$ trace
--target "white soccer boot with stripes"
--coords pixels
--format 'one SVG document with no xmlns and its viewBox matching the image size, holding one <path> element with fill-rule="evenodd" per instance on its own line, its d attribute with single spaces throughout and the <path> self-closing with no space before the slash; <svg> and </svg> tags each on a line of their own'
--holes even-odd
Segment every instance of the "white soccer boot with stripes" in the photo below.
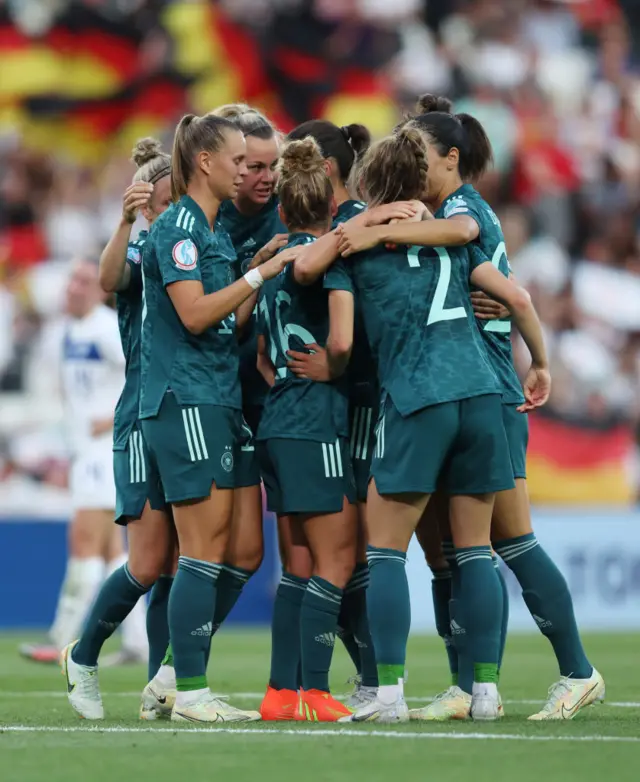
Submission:
<svg viewBox="0 0 640 782">
<path fill-rule="evenodd" d="M 104 711 L 98 681 L 98 666 L 86 666 L 75 663 L 70 655 L 78 641 L 74 641 L 61 650 L 60 661 L 63 675 L 65 675 L 67 684 L 67 697 L 72 707 L 81 718 L 92 720 L 104 720 Z"/>
<path fill-rule="evenodd" d="M 361 677 L 357 675 L 348 680 L 348 683 L 354 684 L 354 689 L 350 695 L 344 699 L 344 704 L 354 712 L 373 701 L 376 697 L 378 688 L 373 686 L 363 686 Z"/>
<path fill-rule="evenodd" d="M 605 700 L 605 682 L 600 673 L 594 668 L 591 675 L 588 679 L 575 679 L 563 677 L 549 689 L 547 702 L 539 712 L 532 715 L 527 719 L 535 721 L 558 720 L 571 720 L 583 709 L 591 705 Z"/>
<path fill-rule="evenodd" d="M 158 680 L 157 676 L 145 686 L 142 693 L 139 713 L 140 719 L 146 720 L 167 719 L 171 717 L 176 698 L 176 691 L 175 686 L 168 687 Z"/>
<path fill-rule="evenodd" d="M 171 717 L 172 721 L 179 721 L 195 723 L 235 723 L 259 721 L 261 717 L 259 712 L 250 710 L 246 711 L 233 707 L 219 696 L 214 696 L 208 689 L 198 694 L 193 700 L 187 697 L 181 700 L 180 696 L 189 696 L 191 693 L 179 693 L 173 708 Z"/>
<path fill-rule="evenodd" d="M 403 694 L 400 690 L 392 702 L 385 702 L 381 700 L 378 692 L 375 698 L 368 703 L 360 707 L 353 715 L 339 719 L 338 722 L 375 722 L 387 724 L 391 724 L 404 723 L 409 721 L 409 710 Z"/>
</svg>

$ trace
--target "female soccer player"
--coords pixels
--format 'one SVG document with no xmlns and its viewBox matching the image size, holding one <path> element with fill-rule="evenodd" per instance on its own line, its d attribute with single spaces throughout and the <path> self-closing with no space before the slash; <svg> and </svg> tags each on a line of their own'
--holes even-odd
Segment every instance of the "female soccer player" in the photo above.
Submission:
<svg viewBox="0 0 640 782">
<path fill-rule="evenodd" d="M 604 680 L 585 655 L 574 616 L 572 600 L 564 577 L 539 544 L 532 530 L 526 479 L 527 417 L 517 410 L 525 401 L 513 363 L 510 337 L 511 323 L 509 317 L 482 321 L 478 324 L 502 390 L 502 414 L 510 449 L 515 488 L 497 495 L 493 515 L 491 536 L 494 549 L 513 571 L 523 590 L 523 597 L 540 630 L 552 643 L 562 678 L 550 688 L 548 700 L 542 710 L 531 716 L 533 720 L 570 719 L 583 708 L 604 698 Z M 401 225 L 389 227 L 387 232 L 398 241 L 427 246 L 448 246 L 472 240 L 476 252 L 480 253 L 508 278 L 510 271 L 502 230 L 498 218 L 470 183 L 481 176 L 489 161 L 487 137 L 480 125 L 472 116 L 451 114 L 451 101 L 428 95 L 419 100 L 417 115 L 410 122 L 425 132 L 429 141 L 429 205 L 440 209 L 441 218 L 414 226 Z M 415 719 L 447 719 L 464 717 L 469 712 L 471 682 L 460 637 L 446 633 L 446 620 L 441 624 L 453 667 L 460 667 L 460 679 L 432 704 L 411 714 Z M 438 589 L 434 589 L 436 615 L 447 616 L 447 584 L 456 589 L 457 575 L 455 561 L 444 542 L 451 578 L 447 580 L 442 561 L 434 570 Z M 369 244 L 354 237 L 358 227 L 347 229 L 352 238 L 345 237 L 342 246 L 347 253 Z M 459 178 L 450 169 L 451 159 L 457 155 Z M 460 646 L 460 660 L 455 653 L 455 646 Z M 433 546 L 428 558 L 434 562 Z"/>
<path fill-rule="evenodd" d="M 243 327 L 255 305 L 257 288 L 284 268 L 285 261 L 277 256 L 233 283 L 233 249 L 226 233 L 213 231 L 221 201 L 234 198 L 247 173 L 245 136 L 229 121 L 220 117 L 186 115 L 176 129 L 172 159 L 171 182 L 173 204 L 158 219 L 146 244 L 143 259 L 144 287 L 140 418 L 153 465 L 157 468 L 167 500 L 172 506 L 181 554 L 169 601 L 169 623 L 177 685 L 172 720 L 197 722 L 244 721 L 259 719 L 258 712 L 243 712 L 214 697 L 207 686 L 206 667 L 216 604 L 216 582 L 225 558 L 232 515 L 234 494 L 243 438 L 236 326 Z"/>
<path fill-rule="evenodd" d="M 352 294 L 340 290 L 324 291 L 322 280 L 306 286 L 294 263 L 263 289 L 259 306 L 259 350 L 261 371 L 271 386 L 258 431 L 259 456 L 270 510 L 291 517 L 291 544 L 309 550 L 313 565 L 311 579 L 293 578 L 286 572 L 282 580 L 301 593 L 302 600 L 291 601 L 289 621 L 292 647 L 299 641 L 302 684 L 298 701 L 298 666 L 289 660 L 286 665 L 273 653 L 270 683 L 260 712 L 272 719 L 293 719 L 297 702 L 299 719 L 334 721 L 352 712 L 329 694 L 328 675 L 344 590 L 353 573 L 356 558 L 357 522 L 354 503 L 355 490 L 349 457 L 347 403 L 341 380 L 351 353 L 354 311 Z M 278 189 L 282 219 L 289 231 L 289 246 L 309 243 L 331 230 L 334 193 L 318 146 L 312 138 L 289 142 L 283 152 Z M 287 367 L 289 349 L 312 344 L 325 346 L 333 381 L 321 383 L 295 377 Z M 292 636 L 299 629 L 299 640 Z"/>
<path fill-rule="evenodd" d="M 140 340 L 142 305 L 141 253 L 149 231 L 141 231 L 135 241 L 130 241 L 131 228 L 140 210 L 150 226 L 170 203 L 170 157 L 161 151 L 160 142 L 147 138 L 137 142 L 132 158 L 138 169 L 131 185 L 124 194 L 122 220 L 103 252 L 100 263 L 100 284 L 106 292 L 116 291 L 120 337 L 126 363 L 125 384 L 115 411 L 113 441 L 113 467 L 116 489 L 116 522 L 127 526 L 128 561 L 108 578 L 96 598 L 80 639 L 68 645 L 63 651 L 62 658 L 67 680 L 69 701 L 80 716 L 90 719 L 102 719 L 103 711 L 97 676 L 98 657 L 104 643 L 127 617 L 142 596 L 158 582 L 152 593 L 146 622 L 150 643 L 149 679 L 156 673 L 168 642 L 167 601 L 172 578 L 173 554 L 173 528 L 167 513 L 151 507 L 149 496 L 157 507 L 163 500 L 150 494 L 148 459 L 138 420 L 140 376 Z"/>
<path fill-rule="evenodd" d="M 366 329 L 378 364 L 378 375 L 383 392 L 367 507 L 371 582 L 368 595 L 370 625 L 375 648 L 380 684 L 375 701 L 356 712 L 354 720 L 406 721 L 410 718 L 403 694 L 403 676 L 410 619 L 405 563 L 407 546 L 436 486 L 442 486 L 450 495 L 451 526 L 460 574 L 461 602 L 465 609 L 465 631 L 475 664 L 471 714 L 477 719 L 497 719 L 499 698 L 496 686 L 502 606 L 501 588 L 491 560 L 490 525 L 495 492 L 514 487 L 509 452 L 502 421 L 500 389 L 487 357 L 470 305 L 470 281 L 506 303 L 532 353 L 533 363 L 524 387 L 529 406 L 545 403 L 550 383 L 541 329 L 529 297 L 488 263 L 480 262 L 464 248 L 451 251 L 413 248 L 373 249 L 354 257 L 351 274 L 362 303 Z M 401 198 L 427 197 L 430 192 L 427 181 L 428 145 L 420 129 L 406 126 L 372 148 L 364 159 L 362 173 L 364 190 L 373 204 Z"/>
</svg>

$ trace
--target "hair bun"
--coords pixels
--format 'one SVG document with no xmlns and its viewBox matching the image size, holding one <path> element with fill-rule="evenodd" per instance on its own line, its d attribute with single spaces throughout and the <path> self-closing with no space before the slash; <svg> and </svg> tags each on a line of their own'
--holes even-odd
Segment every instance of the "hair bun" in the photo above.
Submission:
<svg viewBox="0 0 640 782">
<path fill-rule="evenodd" d="M 435 112 L 452 113 L 453 104 L 451 100 L 445 97 L 431 94 L 423 94 L 418 100 L 416 104 L 415 111 L 419 114 L 425 114 Z"/>
<path fill-rule="evenodd" d="M 287 143 L 282 152 L 282 156 L 281 167 L 283 175 L 290 176 L 297 174 L 308 174 L 316 172 L 324 167 L 324 158 L 317 142 L 312 136 L 308 136 L 303 139 L 291 141 Z"/>
<path fill-rule="evenodd" d="M 370 146 L 371 140 L 371 135 L 366 126 L 357 123 L 353 123 L 349 125 L 342 127 L 341 130 L 357 156 L 361 155 Z"/>
<path fill-rule="evenodd" d="M 139 168 L 150 161 L 162 154 L 161 142 L 151 137 L 147 137 L 139 140 L 133 148 L 131 159 L 134 164 Z"/>
</svg>

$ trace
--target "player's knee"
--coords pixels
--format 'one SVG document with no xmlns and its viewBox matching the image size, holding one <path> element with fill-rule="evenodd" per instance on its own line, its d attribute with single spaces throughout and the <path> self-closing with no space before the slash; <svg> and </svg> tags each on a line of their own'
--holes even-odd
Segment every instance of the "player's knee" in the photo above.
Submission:
<svg viewBox="0 0 640 782">
<path fill-rule="evenodd" d="M 261 539 L 260 541 L 251 542 L 244 545 L 238 550 L 227 556 L 226 561 L 233 566 L 252 571 L 257 571 L 263 562 L 264 551 Z"/>
<path fill-rule="evenodd" d="M 70 557 L 81 558 L 87 558 L 103 555 L 103 540 L 100 529 L 97 529 L 90 524 L 84 523 L 82 519 L 73 522 L 69 531 L 68 541 Z"/>
<path fill-rule="evenodd" d="M 129 554 L 128 567 L 129 571 L 134 578 L 144 586 L 151 587 L 157 580 L 164 571 L 165 561 L 165 552 L 158 552 L 149 551 L 136 555 Z"/>
</svg>

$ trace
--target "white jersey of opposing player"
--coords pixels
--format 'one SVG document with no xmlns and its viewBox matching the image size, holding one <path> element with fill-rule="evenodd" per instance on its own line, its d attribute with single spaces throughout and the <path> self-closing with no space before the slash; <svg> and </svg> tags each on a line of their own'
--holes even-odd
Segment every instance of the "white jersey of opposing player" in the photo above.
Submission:
<svg viewBox="0 0 640 782">
<path fill-rule="evenodd" d="M 67 432 L 72 453 L 76 458 L 99 445 L 111 449 L 112 431 L 97 437 L 91 435 L 93 422 L 111 418 L 124 384 L 124 371 L 125 361 L 121 345 L 116 312 L 103 305 L 99 305 L 83 319 L 69 318 L 65 325 L 62 355 L 62 380 Z"/>
</svg>

